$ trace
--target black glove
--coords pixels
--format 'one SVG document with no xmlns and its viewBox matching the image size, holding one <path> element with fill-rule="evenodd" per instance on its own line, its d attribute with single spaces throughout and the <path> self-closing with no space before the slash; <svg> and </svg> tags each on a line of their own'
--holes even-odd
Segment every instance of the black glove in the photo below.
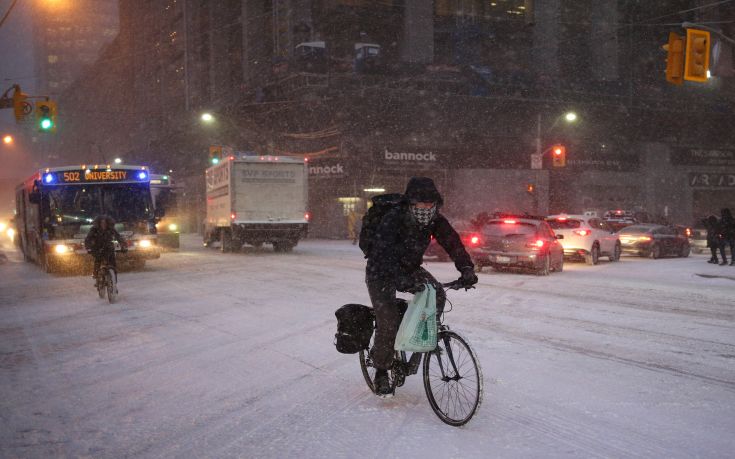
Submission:
<svg viewBox="0 0 735 459">
<path fill-rule="evenodd" d="M 425 287 L 423 283 L 417 283 L 412 277 L 400 276 L 396 279 L 396 290 L 401 292 L 405 292 L 413 294 L 423 291 Z"/>
<path fill-rule="evenodd" d="M 461 275 L 459 279 L 458 279 L 462 284 L 464 288 L 470 287 L 474 285 L 478 282 L 478 278 L 474 271 L 473 267 L 465 267 L 461 269 Z"/>
</svg>

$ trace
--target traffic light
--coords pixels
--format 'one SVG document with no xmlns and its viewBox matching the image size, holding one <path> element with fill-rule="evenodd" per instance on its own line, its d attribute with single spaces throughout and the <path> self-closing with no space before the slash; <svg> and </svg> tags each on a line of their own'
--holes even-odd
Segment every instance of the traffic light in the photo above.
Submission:
<svg viewBox="0 0 735 459">
<path fill-rule="evenodd" d="M 535 191 L 535 185 L 531 183 L 530 183 L 526 185 L 526 190 L 529 194 L 533 194 Z"/>
<path fill-rule="evenodd" d="M 44 101 L 36 102 L 36 121 L 39 132 L 56 132 L 56 123 L 57 107 L 55 102 L 48 100 Z"/>
<path fill-rule="evenodd" d="M 209 165 L 218 165 L 222 158 L 223 146 L 213 145 L 209 147 Z"/>
<path fill-rule="evenodd" d="M 561 145 L 554 145 L 552 148 L 552 163 L 553 167 L 565 167 L 566 163 L 566 150 L 565 146 Z"/>
<path fill-rule="evenodd" d="M 666 80 L 671 83 L 679 85 L 683 84 L 684 66 L 684 37 L 673 32 L 670 32 L 668 42 L 663 48 L 667 52 L 666 67 Z"/>
<path fill-rule="evenodd" d="M 14 115 L 17 122 L 21 122 L 32 112 L 33 108 L 31 104 L 27 101 L 28 95 L 22 92 L 20 87 L 18 85 L 14 85 L 14 91 L 12 101 L 13 103 Z"/>
<path fill-rule="evenodd" d="M 709 68 L 710 50 L 710 32 L 696 29 L 687 29 L 686 47 L 684 73 L 684 79 L 688 81 L 707 82 L 707 72 Z"/>
</svg>

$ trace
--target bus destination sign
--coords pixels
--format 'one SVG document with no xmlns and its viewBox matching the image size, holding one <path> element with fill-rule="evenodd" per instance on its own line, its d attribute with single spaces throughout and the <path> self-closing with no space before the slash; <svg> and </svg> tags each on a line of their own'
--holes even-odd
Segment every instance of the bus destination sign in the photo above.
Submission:
<svg viewBox="0 0 735 459">
<path fill-rule="evenodd" d="M 43 182 L 48 185 L 57 184 L 76 184 L 95 183 L 118 182 L 145 182 L 149 180 L 148 172 L 144 170 L 119 169 L 88 170 L 74 170 L 49 172 L 43 174 Z"/>
</svg>

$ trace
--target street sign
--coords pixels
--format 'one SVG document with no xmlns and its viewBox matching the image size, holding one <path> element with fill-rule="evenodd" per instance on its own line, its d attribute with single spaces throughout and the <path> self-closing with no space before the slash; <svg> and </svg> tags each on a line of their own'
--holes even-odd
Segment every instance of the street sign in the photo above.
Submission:
<svg viewBox="0 0 735 459">
<path fill-rule="evenodd" d="M 543 168 L 542 161 L 542 157 L 544 157 L 540 154 L 531 154 L 531 169 L 535 169 L 539 170 Z"/>
</svg>

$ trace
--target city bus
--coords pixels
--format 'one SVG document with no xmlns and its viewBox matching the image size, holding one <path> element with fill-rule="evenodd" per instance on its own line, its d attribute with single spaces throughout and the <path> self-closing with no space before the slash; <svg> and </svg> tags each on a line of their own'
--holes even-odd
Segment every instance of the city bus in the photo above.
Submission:
<svg viewBox="0 0 735 459">
<path fill-rule="evenodd" d="M 181 216 L 179 187 L 175 184 L 173 178 L 169 175 L 151 174 L 150 186 L 154 207 L 165 214 L 165 217 L 159 220 L 156 224 L 159 246 L 164 249 L 178 249 L 180 246 Z"/>
<path fill-rule="evenodd" d="M 100 215 L 108 215 L 116 221 L 115 229 L 127 240 L 127 253 L 118 255 L 119 262 L 137 268 L 144 267 L 145 261 L 160 258 L 155 225 L 163 215 L 161 211 L 154 211 L 150 188 L 150 173 L 145 166 L 91 166 L 83 165 L 40 169 L 16 188 L 16 222 L 18 243 L 25 260 L 37 263 L 48 272 L 53 272 L 83 266 L 91 261 L 84 248 L 84 240 L 95 218 Z M 120 249 L 118 242 L 115 248 Z"/>
</svg>

